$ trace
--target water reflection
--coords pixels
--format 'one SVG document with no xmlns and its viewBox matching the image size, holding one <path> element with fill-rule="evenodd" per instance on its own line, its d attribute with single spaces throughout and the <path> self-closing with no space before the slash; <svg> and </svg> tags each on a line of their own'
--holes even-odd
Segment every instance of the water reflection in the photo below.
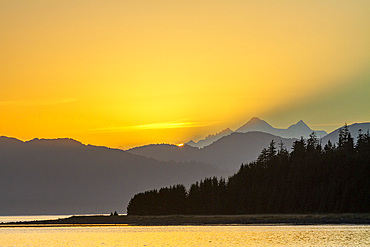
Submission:
<svg viewBox="0 0 370 247">
<path fill-rule="evenodd" d="M 0 228 L 0 246 L 23 246 L 27 245 L 32 246 L 314 246 L 370 246 L 370 226 L 339 226 L 173 226 L 151 227 L 115 226 L 117 227 L 50 227 L 42 228 L 38 227 L 24 228 Z"/>
</svg>

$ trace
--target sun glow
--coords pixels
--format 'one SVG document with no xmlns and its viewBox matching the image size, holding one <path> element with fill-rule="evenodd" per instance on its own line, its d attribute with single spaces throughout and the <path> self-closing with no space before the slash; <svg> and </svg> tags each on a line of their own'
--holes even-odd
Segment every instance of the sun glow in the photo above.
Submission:
<svg viewBox="0 0 370 247">
<path fill-rule="evenodd" d="M 184 143 L 179 144 L 176 146 L 180 147 L 183 147 L 184 145 Z"/>
<path fill-rule="evenodd" d="M 82 142 L 113 147 L 140 145 L 151 143 L 181 143 L 229 128 L 235 129 L 255 115 L 277 125 L 292 123 L 302 119 L 309 123 L 316 123 L 365 121 L 369 111 L 366 100 L 362 103 L 355 99 L 357 92 L 369 93 L 368 82 L 349 95 L 354 105 L 346 106 L 349 110 L 344 115 L 342 106 L 334 105 L 331 109 L 341 108 L 341 111 L 330 110 L 330 120 L 327 113 L 316 114 L 326 106 L 317 107 L 317 112 L 308 107 L 304 112 L 298 110 L 292 115 L 287 114 L 283 121 L 280 113 L 298 102 L 318 102 L 318 98 L 334 97 L 346 85 L 358 85 L 352 79 L 361 74 L 363 69 L 368 70 L 370 34 L 368 30 L 370 1 L 346 1 L 342 0 L 314 1 L 271 1 L 267 4 L 260 1 L 160 1 L 144 0 L 139 3 L 126 0 L 116 1 L 40 1 L 13 0 L 0 2 L 0 68 L 0 135 L 13 136 L 21 139 L 69 137 Z"/>
</svg>

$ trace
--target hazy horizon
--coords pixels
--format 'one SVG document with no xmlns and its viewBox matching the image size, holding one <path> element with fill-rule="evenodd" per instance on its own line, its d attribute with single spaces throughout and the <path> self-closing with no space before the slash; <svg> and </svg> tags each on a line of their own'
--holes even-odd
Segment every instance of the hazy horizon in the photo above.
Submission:
<svg viewBox="0 0 370 247">
<path fill-rule="evenodd" d="M 45 140 L 67 139 L 75 140 L 76 141 L 84 145 L 102 146 L 115 149 L 120 149 L 125 151 L 133 148 L 138 147 L 154 144 L 154 145 L 158 144 L 181 145 L 186 143 L 192 140 L 192 141 L 196 141 L 203 140 L 208 137 L 208 136 L 217 134 L 221 132 L 222 130 L 219 131 L 214 133 L 209 133 L 199 137 L 187 140 L 182 141 L 184 142 L 176 143 L 165 142 L 155 143 L 145 143 L 135 146 L 119 147 L 121 146 L 108 146 L 90 143 L 86 143 L 80 140 L 70 137 L 65 136 L 55 137 L 49 138 L 35 137 L 29 139 L 25 139 L 19 138 L 15 136 L 10 136 L 0 135 L 0 137 L 2 136 L 10 138 L 14 138 L 21 141 L 26 142 L 31 141 L 36 139 Z M 345 123 L 341 125 L 339 125 L 330 131 L 326 131 L 328 135 L 329 134 L 337 129 L 341 127 L 345 124 L 350 125 L 356 123 Z M 318 128 L 312 127 L 308 125 L 312 130 L 318 131 L 323 130 Z M 285 127 L 276 129 L 286 129 L 290 126 L 297 123 L 293 123 Z M 236 129 L 230 129 L 234 132 L 239 128 L 234 128 Z M 369 123 L 369 121 L 367 121 L 363 123 Z M 271 126 L 275 128 L 277 127 L 275 126 Z M 263 120 L 265 119 L 260 119 Z M 275 135 L 278 136 L 280 135 Z"/>
</svg>

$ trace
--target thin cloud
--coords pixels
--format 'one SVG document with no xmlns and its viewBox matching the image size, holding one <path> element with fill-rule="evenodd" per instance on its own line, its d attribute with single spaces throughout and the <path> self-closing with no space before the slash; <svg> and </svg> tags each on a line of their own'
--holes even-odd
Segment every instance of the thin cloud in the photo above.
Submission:
<svg viewBox="0 0 370 247">
<path fill-rule="evenodd" d="M 154 123 L 141 125 L 125 126 L 116 127 L 100 128 L 93 129 L 93 131 L 102 132 L 117 132 L 131 130 L 153 130 L 170 129 L 191 128 L 199 127 L 203 127 L 211 125 L 211 123 L 197 122 L 162 122 L 160 123 Z"/>
</svg>

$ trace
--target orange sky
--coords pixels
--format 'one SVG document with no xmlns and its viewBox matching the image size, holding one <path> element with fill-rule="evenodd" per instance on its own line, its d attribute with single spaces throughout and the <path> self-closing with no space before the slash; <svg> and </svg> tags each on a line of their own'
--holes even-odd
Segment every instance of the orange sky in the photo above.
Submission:
<svg viewBox="0 0 370 247">
<path fill-rule="evenodd" d="M 153 0 L 121 1 L 40 1 L 14 0 L 0 2 L 0 105 L 0 135 L 12 136 L 20 139 L 70 137 L 86 143 L 124 148 L 151 143 L 180 143 L 218 132 L 227 127 L 235 129 L 256 115 L 277 127 L 285 128 L 301 119 L 316 129 L 332 130 L 344 123 L 368 121 L 370 109 L 367 98 L 370 93 L 369 79 L 370 51 L 370 1 L 225 1 L 217 0 L 199 1 Z"/>
</svg>

